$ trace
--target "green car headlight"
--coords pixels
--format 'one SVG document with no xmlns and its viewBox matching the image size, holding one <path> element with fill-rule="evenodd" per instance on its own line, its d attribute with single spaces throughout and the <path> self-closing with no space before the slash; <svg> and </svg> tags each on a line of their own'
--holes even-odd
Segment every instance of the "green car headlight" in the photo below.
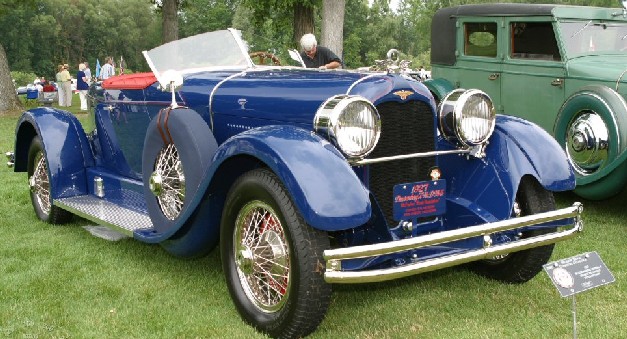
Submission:
<svg viewBox="0 0 627 339">
<path fill-rule="evenodd" d="M 360 96 L 337 95 L 324 102 L 318 110 L 314 119 L 314 130 L 319 134 L 324 136 L 338 147 L 339 150 L 351 161 L 361 160 L 367 156 L 374 148 L 379 140 L 381 129 L 381 124 L 379 115 L 376 109 L 372 103 L 366 99 Z"/>
<path fill-rule="evenodd" d="M 441 102 L 438 113 L 440 130 L 443 136 L 449 140 L 453 139 L 465 146 L 470 147 L 480 145 L 486 142 L 493 132 L 495 125 L 495 120 L 496 116 L 493 104 L 489 96 L 485 93 L 477 89 L 469 90 L 457 89 L 448 94 Z"/>
</svg>

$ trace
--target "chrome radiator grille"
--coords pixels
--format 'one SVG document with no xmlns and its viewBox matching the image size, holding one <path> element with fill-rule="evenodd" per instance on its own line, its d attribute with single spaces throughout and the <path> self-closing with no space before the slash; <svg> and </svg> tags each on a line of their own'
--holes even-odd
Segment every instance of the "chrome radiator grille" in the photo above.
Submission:
<svg viewBox="0 0 627 339">
<path fill-rule="evenodd" d="M 377 106 L 381 119 L 382 126 L 381 137 L 376 147 L 368 158 L 375 158 L 405 154 L 433 151 L 435 150 L 434 125 L 434 116 L 428 104 L 421 101 L 412 101 L 405 103 L 388 102 Z M 397 222 L 393 220 L 393 186 L 402 183 L 430 180 L 429 169 L 435 165 L 435 157 L 433 157 L 399 160 L 373 164 L 369 168 L 369 188 L 381 207 L 389 226 L 396 226 Z"/>
</svg>

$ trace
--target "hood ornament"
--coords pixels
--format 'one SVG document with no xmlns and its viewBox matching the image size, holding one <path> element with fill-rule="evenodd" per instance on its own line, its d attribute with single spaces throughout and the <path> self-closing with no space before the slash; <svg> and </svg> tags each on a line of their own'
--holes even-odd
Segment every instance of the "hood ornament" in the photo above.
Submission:
<svg viewBox="0 0 627 339">
<path fill-rule="evenodd" d="M 409 79 L 416 78 L 410 75 L 416 73 L 410 68 L 411 60 L 400 60 L 400 52 L 396 49 L 391 49 L 386 53 L 387 60 L 375 60 L 375 65 L 370 67 L 370 71 L 374 71 L 385 72 L 388 74 L 399 74 L 404 76 Z"/>
</svg>

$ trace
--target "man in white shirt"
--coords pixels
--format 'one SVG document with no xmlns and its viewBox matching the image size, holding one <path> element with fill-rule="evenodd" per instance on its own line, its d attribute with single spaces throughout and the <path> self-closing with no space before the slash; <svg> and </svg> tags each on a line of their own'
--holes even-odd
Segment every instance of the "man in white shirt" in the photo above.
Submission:
<svg viewBox="0 0 627 339">
<path fill-rule="evenodd" d="M 113 64 L 113 59 L 111 56 L 107 57 L 105 61 L 106 61 L 105 65 L 101 68 L 100 77 L 101 80 L 105 80 L 115 75 L 115 70 L 112 64 Z"/>
</svg>

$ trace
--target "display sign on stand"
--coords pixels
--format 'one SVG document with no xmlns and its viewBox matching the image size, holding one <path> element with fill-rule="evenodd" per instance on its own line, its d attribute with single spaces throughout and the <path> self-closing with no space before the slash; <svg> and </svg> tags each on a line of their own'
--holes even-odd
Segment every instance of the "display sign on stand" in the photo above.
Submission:
<svg viewBox="0 0 627 339">
<path fill-rule="evenodd" d="M 589 252 L 546 264 L 543 267 L 562 297 L 572 296 L 573 328 L 574 338 L 577 338 L 576 321 L 576 294 L 594 288 L 614 282 L 615 278 L 601 259 L 597 252 Z"/>
</svg>

